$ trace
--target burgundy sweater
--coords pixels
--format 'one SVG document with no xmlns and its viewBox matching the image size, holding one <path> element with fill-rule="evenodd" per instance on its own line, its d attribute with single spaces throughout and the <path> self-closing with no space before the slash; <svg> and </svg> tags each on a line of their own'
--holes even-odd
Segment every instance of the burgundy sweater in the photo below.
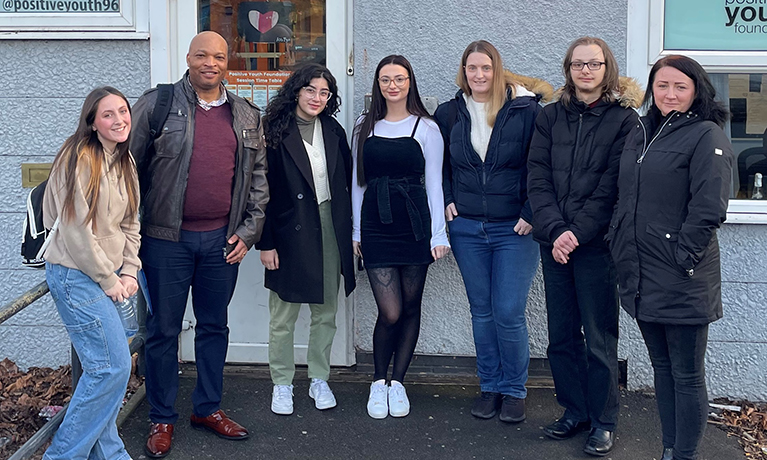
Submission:
<svg viewBox="0 0 767 460">
<path fill-rule="evenodd" d="M 226 103 L 206 111 L 198 107 L 195 113 L 195 119 L 193 148 L 186 189 L 183 220 L 181 229 L 191 231 L 209 231 L 221 228 L 228 224 L 231 205 L 232 191 L 236 161 L 237 139 L 232 127 L 232 116 L 230 103 Z"/>
</svg>

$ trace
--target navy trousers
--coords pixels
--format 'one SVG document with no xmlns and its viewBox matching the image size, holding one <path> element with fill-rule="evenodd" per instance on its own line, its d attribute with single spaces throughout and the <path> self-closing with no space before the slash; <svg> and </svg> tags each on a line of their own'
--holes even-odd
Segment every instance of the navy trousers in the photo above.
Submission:
<svg viewBox="0 0 767 460">
<path fill-rule="evenodd" d="M 147 317 L 146 364 L 146 382 L 147 398 L 151 406 L 150 418 L 153 423 L 175 423 L 179 417 L 174 407 L 178 391 L 178 339 L 190 289 L 195 317 L 195 354 L 198 378 L 192 397 L 195 415 L 205 417 L 220 409 L 223 384 L 223 370 L 228 344 L 227 308 L 234 291 L 239 266 L 227 264 L 223 256 L 223 249 L 226 244 L 226 228 L 205 232 L 182 231 L 178 243 L 147 237 L 142 238 L 141 257 L 154 312 Z"/>
</svg>

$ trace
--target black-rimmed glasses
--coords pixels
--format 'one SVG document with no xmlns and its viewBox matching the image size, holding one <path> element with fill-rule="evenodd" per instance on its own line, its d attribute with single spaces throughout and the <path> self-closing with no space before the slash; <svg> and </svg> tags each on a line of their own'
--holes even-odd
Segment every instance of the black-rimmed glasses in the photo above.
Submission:
<svg viewBox="0 0 767 460">
<path fill-rule="evenodd" d="M 586 63 L 582 62 L 571 62 L 570 66 L 572 70 L 579 71 L 583 70 L 584 66 L 587 66 L 590 71 L 596 71 L 600 69 L 605 62 L 594 61 L 590 61 Z"/>
</svg>

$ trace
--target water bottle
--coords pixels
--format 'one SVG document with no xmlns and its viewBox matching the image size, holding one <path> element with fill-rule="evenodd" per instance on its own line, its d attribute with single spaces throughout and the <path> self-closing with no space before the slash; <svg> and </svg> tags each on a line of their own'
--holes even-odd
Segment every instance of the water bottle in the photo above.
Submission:
<svg viewBox="0 0 767 460">
<path fill-rule="evenodd" d="M 115 301 L 114 304 L 119 315 L 127 338 L 133 337 L 138 331 L 139 327 L 137 313 L 137 295 L 133 295 L 120 302 Z"/>
</svg>

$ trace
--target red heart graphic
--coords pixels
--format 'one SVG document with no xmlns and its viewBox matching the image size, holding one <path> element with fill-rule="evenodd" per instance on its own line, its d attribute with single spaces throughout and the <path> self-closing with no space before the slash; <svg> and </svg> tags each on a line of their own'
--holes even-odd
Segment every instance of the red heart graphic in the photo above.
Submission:
<svg viewBox="0 0 767 460">
<path fill-rule="evenodd" d="M 248 18 L 251 25 L 257 29 L 260 33 L 265 33 L 272 29 L 277 23 L 280 15 L 275 11 L 271 11 L 264 13 L 255 10 L 251 10 L 248 14 Z"/>
</svg>

